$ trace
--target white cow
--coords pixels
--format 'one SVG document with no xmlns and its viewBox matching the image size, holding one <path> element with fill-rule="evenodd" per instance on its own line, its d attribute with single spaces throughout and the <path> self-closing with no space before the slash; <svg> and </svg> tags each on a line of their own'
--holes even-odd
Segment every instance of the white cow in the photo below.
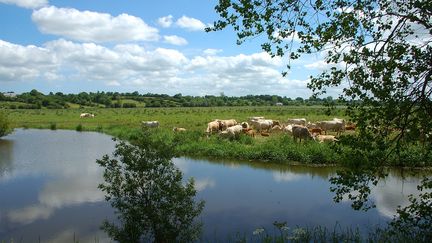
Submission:
<svg viewBox="0 0 432 243">
<path fill-rule="evenodd" d="M 89 117 L 94 118 L 94 114 L 90 113 L 81 113 L 80 115 L 80 119 L 81 118 Z"/>
<path fill-rule="evenodd" d="M 142 121 L 141 123 L 143 127 L 151 128 L 155 128 L 159 127 L 159 122 L 157 121 Z"/>
<path fill-rule="evenodd" d="M 232 139 L 234 138 L 238 138 L 243 131 L 243 127 L 240 125 L 237 125 L 229 127 L 224 131 L 220 132 L 219 135 L 220 136 L 224 138 L 228 138 Z"/>
<path fill-rule="evenodd" d="M 344 120 L 334 120 L 330 121 L 321 121 L 316 123 L 325 133 L 326 135 L 328 130 L 336 131 L 338 135 L 339 134 L 345 130 L 345 124 Z"/>
<path fill-rule="evenodd" d="M 318 135 L 314 137 L 314 140 L 320 143 L 329 142 L 334 142 L 339 141 L 335 136 L 331 135 Z"/>
<path fill-rule="evenodd" d="M 288 119 L 288 124 L 299 125 L 306 126 L 306 119 L 304 118 L 291 118 L 293 119 Z"/>
</svg>

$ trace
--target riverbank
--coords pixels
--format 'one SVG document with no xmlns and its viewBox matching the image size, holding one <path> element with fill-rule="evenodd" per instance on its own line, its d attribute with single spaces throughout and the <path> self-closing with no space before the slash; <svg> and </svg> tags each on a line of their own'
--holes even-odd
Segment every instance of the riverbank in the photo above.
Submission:
<svg viewBox="0 0 432 243">
<path fill-rule="evenodd" d="M 305 117 L 308 121 L 327 120 L 335 116 L 342 117 L 343 110 L 339 109 L 329 116 L 325 115 L 322 107 L 305 107 L 226 107 L 194 108 L 169 108 L 105 109 L 96 109 L 26 110 L 9 110 L 9 117 L 13 127 L 48 129 L 61 129 L 102 132 L 115 137 L 130 141 L 137 139 L 141 131 L 140 122 L 144 120 L 156 120 L 160 122 L 160 128 L 153 130 L 154 136 L 175 143 L 176 151 L 179 156 L 202 157 L 220 159 L 230 159 L 288 164 L 296 163 L 312 165 L 336 165 L 356 167 L 366 163 L 381 166 L 416 167 L 432 167 L 432 158 L 423 155 L 418 145 L 407 145 L 398 156 L 386 157 L 388 152 L 380 148 L 371 148 L 367 150 L 356 149 L 355 133 L 346 133 L 339 139 L 343 141 L 337 144 L 320 144 L 313 141 L 298 143 L 294 142 L 291 136 L 281 133 L 273 133 L 268 137 L 258 136 L 254 138 L 243 136 L 236 140 L 221 139 L 216 134 L 209 137 L 204 133 L 207 122 L 217 118 L 223 119 L 233 118 L 239 121 L 246 121 L 248 117 L 257 115 L 282 121 L 295 117 Z M 79 118 L 81 112 L 88 112 L 96 114 L 95 118 Z M 172 131 L 172 127 L 183 127 L 188 130 L 179 134 Z M 345 146 L 351 143 L 355 146 Z M 385 158 L 385 162 L 381 162 Z"/>
</svg>

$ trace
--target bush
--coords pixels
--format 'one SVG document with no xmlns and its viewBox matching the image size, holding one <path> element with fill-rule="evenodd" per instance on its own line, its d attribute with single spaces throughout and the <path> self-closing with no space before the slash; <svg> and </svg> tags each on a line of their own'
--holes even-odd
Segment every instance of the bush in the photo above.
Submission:
<svg viewBox="0 0 432 243">
<path fill-rule="evenodd" d="M 81 132 L 82 130 L 83 132 L 83 128 L 82 124 L 78 124 L 80 125 L 77 125 L 76 130 L 77 131 Z"/>
<path fill-rule="evenodd" d="M 56 123 L 51 123 L 50 126 L 51 131 L 52 130 L 56 130 L 57 128 Z"/>
<path fill-rule="evenodd" d="M 9 121 L 6 113 L 2 111 L 0 111 L 0 137 L 7 135 L 10 131 L 9 125 Z"/>
</svg>

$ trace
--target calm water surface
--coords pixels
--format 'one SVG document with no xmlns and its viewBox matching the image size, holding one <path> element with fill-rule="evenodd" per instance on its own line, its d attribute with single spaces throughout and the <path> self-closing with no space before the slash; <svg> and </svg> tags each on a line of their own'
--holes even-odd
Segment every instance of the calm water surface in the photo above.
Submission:
<svg viewBox="0 0 432 243">
<path fill-rule="evenodd" d="M 94 161 L 106 154 L 111 154 L 115 145 L 110 136 L 98 133 L 88 132 L 37 130 L 17 130 L 12 134 L 0 140 L 0 241 L 12 239 L 16 241 L 33 242 L 40 239 L 44 242 L 71 242 L 74 238 L 82 242 L 109 241 L 105 233 L 99 229 L 103 219 L 114 219 L 113 210 L 104 200 L 104 195 L 97 187 L 102 181 L 102 170 Z M 275 229 L 271 224 L 275 221 L 286 221 L 290 227 L 323 225 L 333 228 L 337 222 L 343 228 L 347 226 L 358 227 L 365 231 L 376 225 L 382 225 L 392 218 L 398 205 L 407 205 L 406 195 L 416 192 L 416 187 L 420 179 L 409 175 L 402 177 L 399 173 L 393 172 L 372 191 L 372 197 L 378 207 L 365 213 L 351 210 L 349 202 L 333 203 L 328 180 L 335 172 L 337 168 L 325 167 L 318 168 L 299 166 L 266 165 L 262 163 L 218 162 L 185 158 L 179 158 L 174 161 L 187 177 L 194 176 L 198 193 L 197 197 L 206 201 L 205 209 L 199 218 L 204 222 L 203 239 L 212 240 L 232 236 L 239 232 L 251 235 L 254 229 L 263 227 L 272 233 Z"/>
</svg>

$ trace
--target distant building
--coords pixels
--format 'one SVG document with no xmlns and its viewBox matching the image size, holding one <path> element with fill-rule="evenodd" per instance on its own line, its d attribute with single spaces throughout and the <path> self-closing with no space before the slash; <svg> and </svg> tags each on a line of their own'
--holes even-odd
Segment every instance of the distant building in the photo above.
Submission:
<svg viewBox="0 0 432 243">
<path fill-rule="evenodd" d="M 275 103 L 276 106 L 283 106 L 283 103 L 279 102 Z"/>
<path fill-rule="evenodd" d="M 14 98 L 18 95 L 16 93 L 12 92 L 3 92 L 2 94 L 6 97 Z"/>
</svg>

